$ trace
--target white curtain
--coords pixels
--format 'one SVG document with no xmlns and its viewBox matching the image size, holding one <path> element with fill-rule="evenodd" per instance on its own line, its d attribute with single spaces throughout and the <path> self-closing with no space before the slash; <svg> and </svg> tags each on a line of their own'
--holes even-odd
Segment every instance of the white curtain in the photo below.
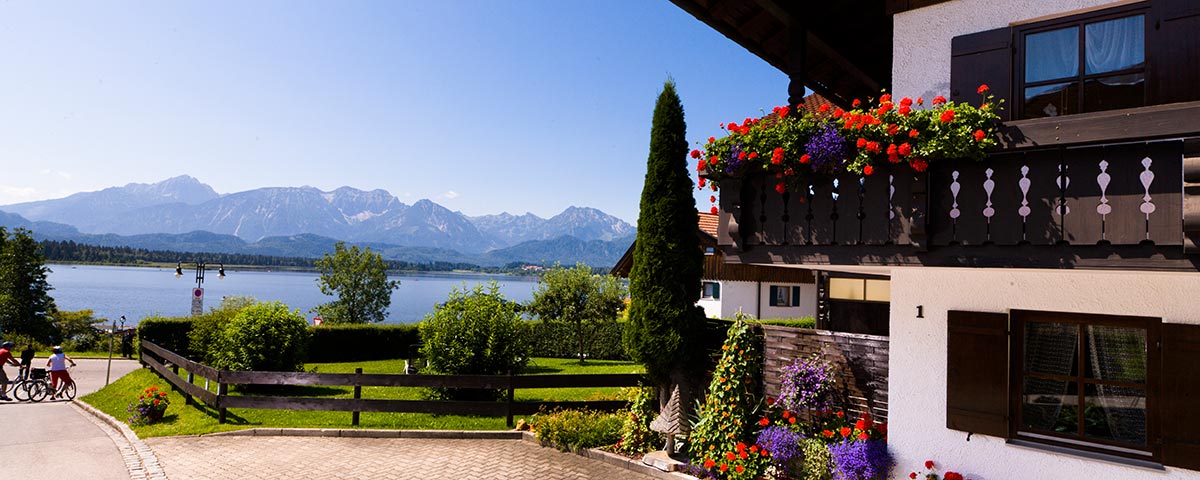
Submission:
<svg viewBox="0 0 1200 480">
<path fill-rule="evenodd" d="M 1085 26 L 1086 74 L 1100 73 L 1133 68 L 1144 63 L 1145 47 L 1144 43 L 1145 21 L 1143 15 L 1129 17 L 1090 24 Z"/>
</svg>

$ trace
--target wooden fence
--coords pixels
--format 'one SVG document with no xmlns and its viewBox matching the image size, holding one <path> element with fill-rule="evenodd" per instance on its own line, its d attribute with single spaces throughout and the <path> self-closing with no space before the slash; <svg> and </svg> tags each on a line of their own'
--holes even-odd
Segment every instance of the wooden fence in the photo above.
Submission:
<svg viewBox="0 0 1200 480">
<path fill-rule="evenodd" d="M 218 411 L 218 422 L 225 423 L 228 408 L 345 411 L 352 412 L 352 425 L 358 425 L 360 412 L 391 412 L 499 416 L 506 416 L 508 426 L 513 426 L 514 415 L 530 415 L 542 409 L 564 408 L 614 411 L 625 407 L 625 401 L 514 401 L 514 390 L 536 388 L 581 388 L 637 386 L 644 378 L 639 374 L 494 375 L 363 374 L 361 367 L 352 374 L 244 371 L 239 372 L 219 370 L 187 359 L 148 341 L 142 341 L 142 361 L 184 394 L 189 405 L 197 398 Z M 504 401 L 455 401 L 366 399 L 361 396 L 362 386 L 411 387 L 462 389 L 505 390 Z M 272 396 L 228 395 L 228 385 L 354 386 L 353 398 L 279 397 Z M 194 384 L 196 375 L 205 379 L 203 386 Z M 217 385 L 215 394 L 211 389 L 212 383 Z M 184 377 L 179 374 L 181 369 L 187 373 Z"/>
</svg>

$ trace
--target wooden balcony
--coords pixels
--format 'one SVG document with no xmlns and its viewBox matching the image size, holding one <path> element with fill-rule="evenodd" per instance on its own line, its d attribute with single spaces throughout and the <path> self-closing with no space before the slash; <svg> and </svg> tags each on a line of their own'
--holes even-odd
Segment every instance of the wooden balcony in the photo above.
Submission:
<svg viewBox="0 0 1200 480">
<path fill-rule="evenodd" d="M 1046 147 L 995 153 L 985 161 L 935 161 L 928 171 L 920 174 L 905 166 L 878 169 L 869 177 L 848 174 L 813 179 L 782 195 L 775 191 L 775 176 L 760 175 L 737 179 L 722 179 L 719 242 L 730 262 L 787 264 L 977 266 L 1052 268 L 1107 268 L 1200 271 L 1200 163 L 1200 136 L 1171 139 Z"/>
</svg>

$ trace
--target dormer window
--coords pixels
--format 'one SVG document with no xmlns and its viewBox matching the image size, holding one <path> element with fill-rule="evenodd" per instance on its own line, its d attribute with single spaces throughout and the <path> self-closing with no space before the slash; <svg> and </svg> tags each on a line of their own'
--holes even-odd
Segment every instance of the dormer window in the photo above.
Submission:
<svg viewBox="0 0 1200 480">
<path fill-rule="evenodd" d="M 1122 9 L 1118 13 L 1109 10 L 1027 25 L 1017 31 L 1019 72 L 1017 76 L 1021 118 L 1038 118 L 1135 107 L 1147 105 L 1146 70 L 1146 15 L 1139 10 Z"/>
</svg>

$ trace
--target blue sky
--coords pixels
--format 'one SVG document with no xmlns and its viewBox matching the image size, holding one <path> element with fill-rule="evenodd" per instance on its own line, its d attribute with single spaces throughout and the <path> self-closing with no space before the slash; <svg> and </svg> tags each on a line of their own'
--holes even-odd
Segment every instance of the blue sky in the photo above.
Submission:
<svg viewBox="0 0 1200 480">
<path fill-rule="evenodd" d="M 328 191 L 341 186 L 387 190 L 409 204 L 425 197 L 471 216 L 504 212 L 551 216 L 571 205 L 596 207 L 632 223 L 636 220 L 646 161 L 653 104 L 667 76 L 673 77 L 684 104 L 692 143 L 721 133 L 718 124 L 760 114 L 786 101 L 787 76 L 665 0 L 557 1 L 445 1 L 61 2 L 0 2 L 0 155 L 0 205 L 51 198 L 133 182 L 149 183 L 188 173 L 223 193 L 269 186 L 311 185 Z M 708 193 L 697 195 L 699 208 L 708 210 Z"/>
</svg>

